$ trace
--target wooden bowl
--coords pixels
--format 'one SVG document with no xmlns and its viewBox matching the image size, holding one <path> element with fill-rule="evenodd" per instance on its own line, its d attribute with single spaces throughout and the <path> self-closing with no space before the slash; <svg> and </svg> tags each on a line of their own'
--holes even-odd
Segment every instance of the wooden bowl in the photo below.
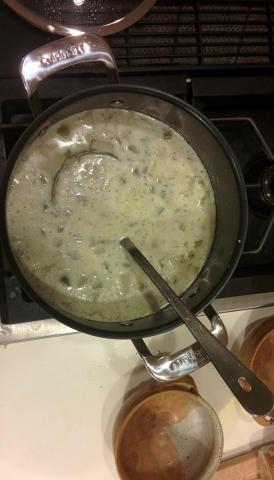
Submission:
<svg viewBox="0 0 274 480">
<path fill-rule="evenodd" d="M 255 373 L 257 377 L 263 381 L 274 394 L 274 316 L 262 320 L 264 321 L 255 327 L 246 338 L 241 349 L 241 360 Z M 273 411 L 267 418 L 261 417 L 254 417 L 255 421 L 261 425 L 266 426 L 274 422 L 274 404 L 273 406 Z"/>
<path fill-rule="evenodd" d="M 177 383 L 155 391 L 136 402 L 136 393 L 133 405 L 120 420 L 117 426 L 114 441 L 114 447 L 116 463 L 121 480 L 204 480 L 209 479 L 218 467 L 222 455 L 223 445 L 223 439 L 222 428 L 215 412 L 207 403 L 196 394 L 180 388 Z"/>
</svg>

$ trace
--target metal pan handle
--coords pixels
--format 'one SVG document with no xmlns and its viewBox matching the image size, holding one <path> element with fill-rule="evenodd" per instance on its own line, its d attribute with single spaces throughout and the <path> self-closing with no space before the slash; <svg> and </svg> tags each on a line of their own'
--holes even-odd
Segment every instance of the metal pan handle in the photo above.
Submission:
<svg viewBox="0 0 274 480">
<path fill-rule="evenodd" d="M 70 66 L 81 63 L 92 62 L 98 62 L 103 64 L 106 69 L 109 83 L 119 83 L 119 78 L 116 63 L 112 52 L 107 42 L 97 35 L 92 35 L 84 35 L 76 37 L 70 37 L 62 38 L 44 45 L 32 51 L 22 59 L 20 66 L 20 72 L 29 100 L 30 107 L 34 116 L 38 115 L 42 111 L 40 100 L 37 94 L 37 89 L 40 82 L 49 76 L 58 72 Z"/>
<path fill-rule="evenodd" d="M 176 353 L 158 357 L 152 355 L 145 343 L 143 339 L 133 339 L 132 341 L 135 347 L 152 377 L 159 381 L 174 381 L 192 373 L 208 363 L 210 361 L 206 354 L 198 342 Z M 211 325 L 210 331 L 216 338 L 226 346 L 228 341 L 227 333 L 224 325 L 220 317 L 211 305 L 204 310 L 204 312 L 210 321 Z"/>
</svg>

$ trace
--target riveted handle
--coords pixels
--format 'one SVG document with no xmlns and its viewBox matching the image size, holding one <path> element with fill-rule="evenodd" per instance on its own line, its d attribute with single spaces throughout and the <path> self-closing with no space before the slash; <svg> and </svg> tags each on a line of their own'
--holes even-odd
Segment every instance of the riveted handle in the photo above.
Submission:
<svg viewBox="0 0 274 480">
<path fill-rule="evenodd" d="M 209 363 L 210 361 L 208 357 L 198 342 L 196 342 L 189 346 L 175 353 L 159 356 L 154 356 L 148 348 L 143 339 L 136 339 L 132 340 L 135 347 L 152 377 L 159 381 L 166 382 L 178 380 L 194 372 Z M 210 321 L 211 325 L 210 330 L 211 334 L 215 336 L 226 347 L 228 339 L 225 327 L 220 317 L 211 305 L 206 308 L 204 312 Z"/>
<path fill-rule="evenodd" d="M 39 83 L 48 77 L 70 66 L 88 62 L 98 62 L 104 65 L 106 69 L 109 83 L 115 83 L 119 82 L 118 72 L 115 60 L 112 52 L 107 42 L 97 35 L 84 35 L 73 37 L 62 38 L 44 45 L 34 50 L 25 56 L 20 65 L 20 72 L 29 100 L 30 106 L 34 116 L 38 115 L 41 111 L 41 104 L 37 94 L 37 90 Z"/>
</svg>

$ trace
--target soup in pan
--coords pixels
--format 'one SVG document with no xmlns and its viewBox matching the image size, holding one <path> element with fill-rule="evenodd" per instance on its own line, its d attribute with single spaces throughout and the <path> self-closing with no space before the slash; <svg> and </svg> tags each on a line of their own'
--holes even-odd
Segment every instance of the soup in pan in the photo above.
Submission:
<svg viewBox="0 0 274 480">
<path fill-rule="evenodd" d="M 183 137 L 159 121 L 140 113 L 114 108 L 105 108 L 86 111 L 69 117 L 51 126 L 23 150 L 14 168 L 9 185 L 6 210 L 8 233 L 13 253 L 22 272 L 35 291 L 52 306 L 74 316 L 101 321 L 123 321 L 144 316 L 158 310 L 166 303 L 164 299 L 130 256 L 119 244 L 120 237 L 128 235 L 178 294 L 183 293 L 196 277 L 207 259 L 213 240 L 215 228 L 215 201 L 210 179 L 199 157 Z"/>
</svg>

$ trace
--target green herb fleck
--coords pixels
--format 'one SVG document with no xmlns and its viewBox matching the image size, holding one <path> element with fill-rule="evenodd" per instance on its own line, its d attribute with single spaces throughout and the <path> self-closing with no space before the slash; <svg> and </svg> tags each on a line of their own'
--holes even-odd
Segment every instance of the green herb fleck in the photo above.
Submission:
<svg viewBox="0 0 274 480">
<path fill-rule="evenodd" d="M 66 287 L 69 287 L 71 284 L 68 276 L 67 275 L 63 275 L 59 280 L 62 285 Z"/>
<path fill-rule="evenodd" d="M 97 280 L 96 280 L 93 285 L 94 290 L 95 289 L 99 289 L 103 288 L 103 283 L 101 281 Z"/>
<path fill-rule="evenodd" d="M 159 265 L 161 269 L 165 267 L 165 264 L 163 259 L 160 259 L 159 261 Z"/>
<path fill-rule="evenodd" d="M 72 151 L 69 149 L 65 151 L 64 156 L 66 160 L 72 157 L 73 155 Z"/>
<path fill-rule="evenodd" d="M 57 130 L 57 133 L 62 136 L 62 137 L 67 139 L 68 137 L 69 139 L 70 134 L 70 130 L 67 125 L 63 124 L 59 126 Z"/>
<path fill-rule="evenodd" d="M 136 167 L 132 169 L 132 172 L 134 176 L 140 176 L 140 171 L 138 167 Z"/>
<path fill-rule="evenodd" d="M 139 153 L 139 149 L 134 145 L 128 145 L 128 150 L 129 150 L 134 153 L 137 154 Z"/>
<path fill-rule="evenodd" d="M 173 132 L 169 129 L 167 129 L 163 131 L 163 138 L 166 140 L 168 140 L 172 138 L 173 134 Z"/>
</svg>

